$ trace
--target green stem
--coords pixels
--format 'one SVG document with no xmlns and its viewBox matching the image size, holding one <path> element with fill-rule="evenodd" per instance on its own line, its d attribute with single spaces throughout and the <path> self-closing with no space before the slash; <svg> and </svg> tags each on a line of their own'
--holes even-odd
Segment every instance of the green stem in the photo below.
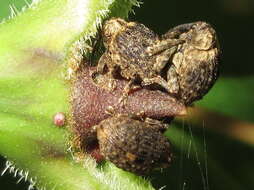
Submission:
<svg viewBox="0 0 254 190">
<path fill-rule="evenodd" d="M 31 5 L 31 7 L 14 18 L 0 25 L 0 127 L 0 154 L 15 163 L 7 165 L 9 169 L 15 167 L 21 179 L 33 179 L 35 185 L 40 188 L 60 190 L 101 189 L 153 189 L 150 183 L 139 177 L 121 170 L 108 163 L 104 168 L 97 168 L 94 160 L 90 158 L 85 159 L 83 163 L 76 163 L 68 151 L 69 132 L 65 129 L 60 129 L 53 125 L 52 118 L 56 112 L 64 112 L 68 116 L 70 108 L 69 101 L 69 83 L 65 79 L 67 66 L 65 60 L 71 45 L 82 36 L 87 39 L 96 34 L 97 26 L 101 24 L 103 19 L 109 16 L 117 16 L 126 17 L 132 6 L 137 4 L 137 0 L 42 0 Z"/>
</svg>

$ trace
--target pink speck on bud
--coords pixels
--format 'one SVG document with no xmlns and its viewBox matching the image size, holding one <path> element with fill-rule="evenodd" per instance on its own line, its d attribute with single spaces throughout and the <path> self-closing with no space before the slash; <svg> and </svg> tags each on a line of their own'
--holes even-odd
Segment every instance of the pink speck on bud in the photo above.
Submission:
<svg viewBox="0 0 254 190">
<path fill-rule="evenodd" d="M 53 119 L 55 120 L 53 121 L 56 126 L 61 127 L 65 125 L 65 117 L 64 113 L 60 112 L 59 112 L 55 114 Z"/>
</svg>

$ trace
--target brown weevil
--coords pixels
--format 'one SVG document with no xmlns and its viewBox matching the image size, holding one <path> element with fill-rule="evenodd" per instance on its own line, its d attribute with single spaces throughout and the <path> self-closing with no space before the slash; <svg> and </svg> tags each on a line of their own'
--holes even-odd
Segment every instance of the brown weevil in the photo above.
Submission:
<svg viewBox="0 0 254 190">
<path fill-rule="evenodd" d="M 169 142 L 167 138 L 163 134 L 166 128 L 166 124 L 161 123 L 160 121 L 149 119 L 144 121 L 140 120 L 136 117 L 128 115 L 116 115 L 101 122 L 99 125 L 95 126 L 95 130 L 97 131 L 97 136 L 100 148 L 100 152 L 105 158 L 113 163 L 118 167 L 131 172 L 141 175 L 146 174 L 155 168 L 164 168 L 169 166 L 171 161 L 171 147 Z"/>
<path fill-rule="evenodd" d="M 177 98 L 185 104 L 188 105 L 195 101 L 200 99 L 208 92 L 215 82 L 218 76 L 218 66 L 220 54 L 220 49 L 215 30 L 208 23 L 204 22 L 195 22 L 192 23 L 180 25 L 168 31 L 162 38 L 166 39 L 170 38 L 174 38 L 185 41 L 185 43 L 179 44 L 177 50 L 173 55 L 171 60 L 167 74 L 167 79 L 170 93 L 175 94 Z"/>
<path fill-rule="evenodd" d="M 135 22 L 127 22 L 122 19 L 118 18 L 113 18 L 105 22 L 102 32 L 103 41 L 106 48 L 106 52 L 102 55 L 98 63 L 97 69 L 99 73 L 103 73 L 105 65 L 106 67 L 107 65 L 109 77 L 114 78 L 118 70 L 120 75 L 126 79 L 130 80 L 130 85 L 135 81 L 141 81 L 144 85 L 152 83 L 156 83 L 160 85 L 169 90 L 166 80 L 161 77 L 160 73 L 167 63 L 168 63 L 169 59 L 176 49 L 177 45 L 185 41 L 178 39 L 160 39 L 158 35 L 148 28 L 142 24 Z M 162 49 L 160 53 L 153 53 L 153 55 L 149 55 L 147 49 L 155 44 L 159 47 L 155 50 Z"/>
</svg>

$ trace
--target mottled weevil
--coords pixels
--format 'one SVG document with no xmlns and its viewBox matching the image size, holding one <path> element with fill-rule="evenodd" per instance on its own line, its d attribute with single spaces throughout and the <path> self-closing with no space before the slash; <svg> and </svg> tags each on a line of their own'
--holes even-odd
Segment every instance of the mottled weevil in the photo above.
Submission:
<svg viewBox="0 0 254 190">
<path fill-rule="evenodd" d="M 113 163 L 118 167 L 131 172 L 141 175 L 146 174 L 150 171 L 155 168 L 163 168 L 168 167 L 171 161 L 171 147 L 169 142 L 167 138 L 163 134 L 167 126 L 159 121 L 150 119 L 143 121 L 138 119 L 138 117 L 134 117 L 129 115 L 123 115 L 119 114 L 101 122 L 99 125 L 95 126 L 95 130 L 97 131 L 97 136 L 100 148 L 100 152 L 105 158 Z"/>
</svg>

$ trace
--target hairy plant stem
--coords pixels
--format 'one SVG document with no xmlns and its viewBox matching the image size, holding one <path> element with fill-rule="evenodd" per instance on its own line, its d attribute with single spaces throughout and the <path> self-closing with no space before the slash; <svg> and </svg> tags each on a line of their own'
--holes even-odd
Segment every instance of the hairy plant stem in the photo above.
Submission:
<svg viewBox="0 0 254 190">
<path fill-rule="evenodd" d="M 68 190 L 93 189 L 153 189 L 148 181 L 121 170 L 108 163 L 103 168 L 97 168 L 95 162 L 90 157 L 81 163 L 75 163 L 71 155 L 67 150 L 69 132 L 65 129 L 60 129 L 53 125 L 52 117 L 58 112 L 64 112 L 68 118 L 70 112 L 69 97 L 70 84 L 65 79 L 69 66 L 66 61 L 70 46 L 78 39 L 83 38 L 85 42 L 95 35 L 98 27 L 106 17 L 111 16 L 126 17 L 133 5 L 139 5 L 136 0 L 43 0 L 35 1 L 26 10 L 15 17 L 2 23 L 0 27 L 0 100 L 0 154 L 12 161 L 7 163 L 6 170 L 14 171 L 15 176 L 19 176 L 20 180 L 30 180 L 31 184 L 29 188 L 35 186 L 42 189 Z"/>
</svg>

